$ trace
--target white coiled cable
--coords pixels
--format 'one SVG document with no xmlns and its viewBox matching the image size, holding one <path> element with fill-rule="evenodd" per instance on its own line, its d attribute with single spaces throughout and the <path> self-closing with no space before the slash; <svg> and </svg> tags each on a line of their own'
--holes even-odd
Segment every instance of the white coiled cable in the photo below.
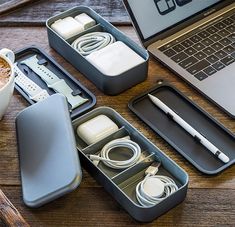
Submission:
<svg viewBox="0 0 235 227">
<path fill-rule="evenodd" d="M 89 156 L 91 160 L 94 160 L 101 161 L 107 166 L 114 169 L 125 169 L 130 167 L 134 165 L 140 160 L 141 154 L 141 149 L 139 145 L 135 142 L 125 137 L 124 138 L 118 139 L 116 139 L 106 144 L 101 151 L 99 156 L 97 155 L 91 155 Z M 121 148 L 119 147 L 124 147 L 129 149 L 132 151 L 133 155 L 130 159 L 122 161 L 115 160 L 111 160 L 109 156 L 110 151 L 116 148 Z"/>
<path fill-rule="evenodd" d="M 137 186 L 136 187 L 136 197 L 139 203 L 144 207 L 150 207 L 155 205 L 160 202 L 173 193 L 178 190 L 178 187 L 174 181 L 170 178 L 166 176 L 158 175 L 147 175 L 143 181 L 139 182 Z"/>
<path fill-rule="evenodd" d="M 112 34 L 105 32 L 93 32 L 84 35 L 75 40 L 72 44 L 72 47 L 78 51 L 81 55 L 86 56 L 87 56 L 93 52 L 97 51 L 115 42 L 116 41 Z"/>
</svg>

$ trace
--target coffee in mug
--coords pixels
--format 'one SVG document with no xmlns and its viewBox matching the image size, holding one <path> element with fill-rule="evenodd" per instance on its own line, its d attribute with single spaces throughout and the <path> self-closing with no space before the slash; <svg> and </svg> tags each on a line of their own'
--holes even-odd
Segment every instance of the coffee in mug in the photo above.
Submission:
<svg viewBox="0 0 235 227">
<path fill-rule="evenodd" d="M 12 97 L 14 88 L 14 77 L 15 79 L 14 70 L 14 66 L 15 56 L 13 52 L 11 50 L 7 49 L 4 49 L 0 50 L 0 121 L 6 111 Z"/>
<path fill-rule="evenodd" d="M 4 87 L 8 82 L 10 78 L 11 72 L 11 68 L 7 61 L 2 58 L 0 58 L 0 89 Z"/>
</svg>

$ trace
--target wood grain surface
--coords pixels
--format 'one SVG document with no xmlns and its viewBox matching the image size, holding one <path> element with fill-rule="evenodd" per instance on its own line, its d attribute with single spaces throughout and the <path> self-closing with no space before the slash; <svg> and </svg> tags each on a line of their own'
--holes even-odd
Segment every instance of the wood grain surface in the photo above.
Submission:
<svg viewBox="0 0 235 227">
<path fill-rule="evenodd" d="M 9 0 L 11 1 L 3 2 L 0 6 L 0 15 L 4 14 L 5 13 L 10 12 L 17 9 L 18 8 L 24 7 L 25 6 L 30 3 L 35 2 L 35 0 Z"/>
<path fill-rule="evenodd" d="M 31 25 L 44 25 L 47 19 L 52 16 L 61 12 L 69 9 L 73 7 L 84 5 L 85 6 L 89 6 L 96 11 L 106 19 L 111 22 L 115 24 L 130 24 L 130 20 L 125 10 L 123 5 L 122 0 L 109 1 L 103 0 L 95 0 L 91 1 L 87 0 L 78 0 L 74 1 L 70 0 L 66 1 L 60 0 L 47 1 L 45 0 L 41 0 L 37 1 L 32 1 L 35 2 L 28 5 L 23 8 L 18 9 L 12 12 L 8 12 L 0 17 L 0 26 L 8 26 Z"/>
<path fill-rule="evenodd" d="M 9 200 L 2 191 L 1 189 L 0 191 L 0 220 L 3 220 L 4 223 L 9 226 L 27 227 L 29 226 L 25 221 L 19 212 Z"/>
<path fill-rule="evenodd" d="M 188 172 L 190 179 L 188 195 L 183 203 L 168 212 L 153 222 L 145 225 L 149 226 L 235 226 L 235 167 L 233 166 L 219 175 L 209 177 L 200 173 L 161 138 L 157 135 L 133 114 L 128 109 L 127 104 L 130 99 L 139 94 L 152 87 L 161 79 L 171 83 L 223 124 L 235 134 L 235 122 L 229 117 L 179 78 L 153 59 L 150 60 L 148 79 L 144 82 L 115 97 L 102 94 L 98 89 L 65 60 L 49 47 L 45 27 L 23 27 L 19 26 L 10 28 L 6 26 L 0 28 L 0 49 L 6 47 L 17 50 L 26 46 L 36 45 L 42 48 L 61 64 L 67 71 L 80 81 L 92 92 L 97 96 L 97 106 L 108 106 L 115 109 L 135 127 L 141 132 L 178 164 Z M 38 209 L 30 209 L 24 206 L 22 201 L 19 172 L 17 148 L 15 132 L 15 116 L 22 110 L 28 106 L 27 102 L 16 92 L 15 92 L 4 119 L 0 123 L 0 187 L 26 220 L 32 226 L 136 226 L 140 224 L 131 218 L 109 194 L 84 170 L 83 180 L 79 188 L 73 192 L 53 202 Z M 138 43 L 138 39 L 132 27 L 126 26 L 117 27 Z M 107 1 L 108 5 L 113 1 Z"/>
</svg>

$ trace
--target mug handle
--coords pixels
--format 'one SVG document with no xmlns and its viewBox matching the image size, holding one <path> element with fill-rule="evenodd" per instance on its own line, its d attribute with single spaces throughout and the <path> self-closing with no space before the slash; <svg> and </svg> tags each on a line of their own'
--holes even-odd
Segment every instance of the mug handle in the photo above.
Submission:
<svg viewBox="0 0 235 227">
<path fill-rule="evenodd" d="M 15 56 L 14 52 L 6 48 L 0 50 L 0 54 L 4 55 L 6 57 L 14 64 L 15 60 Z"/>
</svg>

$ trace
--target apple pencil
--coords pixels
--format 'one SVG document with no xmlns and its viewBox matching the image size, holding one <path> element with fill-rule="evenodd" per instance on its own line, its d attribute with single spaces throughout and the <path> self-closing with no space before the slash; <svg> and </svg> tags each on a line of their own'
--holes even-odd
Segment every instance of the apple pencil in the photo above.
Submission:
<svg viewBox="0 0 235 227">
<path fill-rule="evenodd" d="M 199 140 L 201 144 L 205 147 L 212 153 L 222 161 L 222 162 L 227 163 L 229 162 L 229 157 L 227 156 L 222 152 L 215 146 L 191 126 L 186 122 L 172 110 L 160 100 L 156 97 L 150 94 L 148 94 L 149 97 L 152 102 L 164 112 L 168 115 L 170 115 L 174 121 L 178 124 L 186 131 L 191 135 Z"/>
</svg>

